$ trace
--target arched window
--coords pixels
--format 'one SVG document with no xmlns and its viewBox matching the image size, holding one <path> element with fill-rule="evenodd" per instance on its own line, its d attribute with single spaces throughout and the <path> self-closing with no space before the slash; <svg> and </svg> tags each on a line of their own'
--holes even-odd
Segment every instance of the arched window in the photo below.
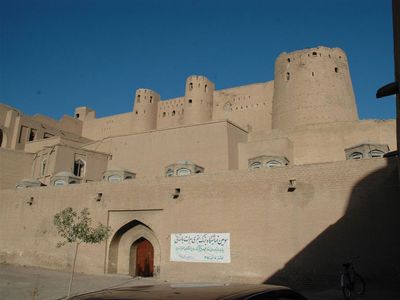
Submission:
<svg viewBox="0 0 400 300">
<path fill-rule="evenodd" d="M 288 71 L 286 74 L 286 80 L 290 80 L 290 74 Z"/>
<path fill-rule="evenodd" d="M 282 166 L 282 163 L 276 160 L 271 160 L 267 162 L 266 165 L 267 168 L 279 167 Z"/>
<path fill-rule="evenodd" d="M 206 83 L 205 86 L 205 90 L 204 90 L 207 94 L 208 88 L 207 84 Z"/>
<path fill-rule="evenodd" d="M 374 158 L 379 157 L 383 157 L 384 153 L 385 152 L 375 149 L 373 150 L 372 150 L 369 152 L 370 156 Z"/>
<path fill-rule="evenodd" d="M 338 67 L 334 67 L 336 68 L 334 69 L 337 74 L 338 72 Z"/>
<path fill-rule="evenodd" d="M 166 112 L 163 112 L 162 116 L 165 117 L 166 117 Z"/>
<path fill-rule="evenodd" d="M 261 162 L 257 161 L 255 162 L 253 162 L 250 166 L 250 168 L 251 170 L 260 169 L 262 165 Z"/>
<path fill-rule="evenodd" d="M 189 84 L 189 90 L 192 90 L 193 88 L 193 84 L 191 81 Z"/>
<path fill-rule="evenodd" d="M 150 96 L 150 98 L 149 102 L 152 103 L 152 98 L 154 97 Z"/>
<path fill-rule="evenodd" d="M 188 103 L 192 103 L 192 99 L 190 99 L 189 98 Z"/>
<path fill-rule="evenodd" d="M 191 173 L 191 171 L 189 169 L 185 168 L 181 168 L 179 169 L 178 169 L 176 173 L 178 177 L 179 176 L 183 176 L 190 175 Z"/>
<path fill-rule="evenodd" d="M 40 174 L 40 176 L 44 176 L 46 171 L 47 163 L 47 159 L 43 159 L 41 163 Z"/>
<path fill-rule="evenodd" d="M 352 152 L 354 153 L 350 154 L 349 159 L 354 159 L 356 160 L 361 159 L 363 158 L 363 154 L 360 152 Z"/>
<path fill-rule="evenodd" d="M 75 176 L 82 177 L 84 176 L 85 168 L 85 162 L 81 159 L 76 159 L 74 163 L 74 168 L 73 172 Z"/>
<path fill-rule="evenodd" d="M 176 113 L 174 109 L 172 112 L 172 116 L 175 116 Z"/>
<path fill-rule="evenodd" d="M 317 53 L 315 52 L 312 53 L 313 56 L 317 56 Z"/>
<path fill-rule="evenodd" d="M 138 103 L 142 102 L 140 100 L 140 95 L 137 95 L 137 103 Z"/>
</svg>

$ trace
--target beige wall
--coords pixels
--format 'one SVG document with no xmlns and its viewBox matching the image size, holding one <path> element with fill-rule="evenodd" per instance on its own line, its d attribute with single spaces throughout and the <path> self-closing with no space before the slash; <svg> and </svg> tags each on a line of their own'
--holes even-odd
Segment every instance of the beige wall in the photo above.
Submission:
<svg viewBox="0 0 400 300">
<path fill-rule="evenodd" d="M 203 174 L 194 176 L 133 180 L 120 183 L 92 183 L 60 187 L 34 188 L 16 191 L 8 190 L 0 191 L 0 240 L 4 243 L 0 250 L 0 260 L 4 262 L 67 269 L 72 261 L 73 246 L 67 246 L 59 249 L 54 247 L 59 239 L 52 224 L 53 215 L 66 207 L 71 206 L 78 210 L 88 206 L 94 220 L 111 225 L 114 233 L 124 224 L 130 221 L 137 220 L 150 227 L 155 238 L 160 252 L 158 263 L 161 278 L 176 281 L 249 281 L 260 282 L 292 268 L 294 278 L 300 271 L 303 277 L 308 273 L 315 277 L 332 276 L 336 279 L 342 262 L 352 251 L 363 257 L 358 266 L 365 278 L 386 280 L 396 269 L 395 261 L 400 250 L 400 241 L 395 234 L 398 223 L 396 204 L 400 196 L 396 175 L 397 171 L 395 160 L 379 159 L 367 159 L 358 161 L 348 161 L 252 171 L 229 171 L 216 174 Z M 179 232 L 229 232 L 231 236 L 231 264 L 180 263 L 169 261 L 170 234 Z M 107 246 L 110 238 L 106 244 L 82 246 L 78 259 L 78 272 L 103 273 L 108 264 Z M 296 191 L 288 192 L 288 180 L 295 178 L 297 182 Z M 178 186 L 181 190 L 180 198 L 172 199 L 172 193 Z M 313 266 L 308 259 L 310 255 L 321 262 Z M 129 262 L 125 261 L 119 271 L 126 273 Z M 100 191 L 103 195 L 102 201 L 96 201 L 95 197 Z M 385 198 L 376 197 L 385 190 Z M 32 206 L 25 202 L 33 197 Z M 330 238 L 334 244 L 329 246 Z"/>
<path fill-rule="evenodd" d="M 235 166 L 235 151 L 228 148 L 236 143 L 232 141 L 244 141 L 244 137 L 243 130 L 225 121 L 219 122 L 212 122 L 199 125 L 186 126 L 149 132 L 140 134 L 135 134 L 110 138 L 101 141 L 86 145 L 84 149 L 90 149 L 106 153 L 112 153 L 112 158 L 108 164 L 108 169 L 126 169 L 137 174 L 137 177 L 145 177 L 164 176 L 165 167 L 180 160 L 189 160 L 198 165 L 205 168 L 206 173 L 230 169 L 229 160 L 232 159 L 231 166 Z M 228 140 L 228 128 L 230 133 L 234 132 L 230 138 L 233 140 Z"/>
<path fill-rule="evenodd" d="M 213 120 L 221 120 L 226 119 L 231 121 L 250 132 L 253 131 L 271 129 L 272 115 L 273 81 L 254 84 L 215 91 L 214 94 Z"/>
<path fill-rule="evenodd" d="M 162 129 L 174 127 L 181 126 L 183 123 L 184 103 L 185 99 L 183 96 L 178 98 L 170 99 L 168 100 L 160 101 L 158 106 L 157 125 L 157 129 Z"/>
<path fill-rule="evenodd" d="M 99 140 L 110 136 L 124 134 L 128 134 L 133 132 L 133 113 L 131 112 L 102 118 L 94 119 L 90 119 L 83 122 L 82 136 L 94 140 Z"/>
<path fill-rule="evenodd" d="M 292 164 L 301 165 L 321 162 L 340 161 L 346 159 L 344 149 L 357 145 L 365 143 L 370 144 L 387 144 L 390 150 L 396 149 L 395 130 L 395 120 L 363 120 L 354 122 L 340 122 L 328 124 L 319 124 L 300 127 L 290 131 L 284 132 L 279 130 L 267 131 L 260 131 L 249 134 L 249 143 L 240 145 L 241 165 L 243 167 L 247 164 L 248 155 L 258 153 L 262 154 L 264 148 L 266 152 L 273 151 L 282 151 L 282 154 L 293 152 L 292 160 L 288 157 Z M 275 141 L 282 138 L 287 138 L 292 145 L 285 149 L 276 145 Z M 293 147 L 291 151 L 289 147 Z"/>
<path fill-rule="evenodd" d="M 34 155 L 20 151 L 14 151 L 7 149 L 0 148 L 0 189 L 14 189 L 17 182 L 23 179 L 27 179 L 32 177 L 32 164 Z"/>
</svg>

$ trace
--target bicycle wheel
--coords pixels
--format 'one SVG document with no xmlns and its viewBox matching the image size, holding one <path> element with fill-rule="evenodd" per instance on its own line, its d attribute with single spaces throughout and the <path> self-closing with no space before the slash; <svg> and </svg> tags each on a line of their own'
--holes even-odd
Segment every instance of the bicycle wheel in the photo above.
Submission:
<svg viewBox="0 0 400 300">
<path fill-rule="evenodd" d="M 358 295 L 363 295 L 365 292 L 365 282 L 361 276 L 359 274 L 355 273 L 354 274 L 353 291 Z"/>
<path fill-rule="evenodd" d="M 350 278 L 349 278 L 348 274 L 342 274 L 341 277 L 340 281 L 343 294 L 345 299 L 352 299 L 352 293 L 353 289 Z"/>
</svg>

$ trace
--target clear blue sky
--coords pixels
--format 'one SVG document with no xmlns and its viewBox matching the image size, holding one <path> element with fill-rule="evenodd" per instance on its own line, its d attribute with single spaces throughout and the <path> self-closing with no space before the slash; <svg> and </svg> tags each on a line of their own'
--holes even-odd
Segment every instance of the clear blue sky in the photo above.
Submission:
<svg viewBox="0 0 400 300">
<path fill-rule="evenodd" d="M 217 89 L 273 80 L 274 59 L 281 53 L 320 45 L 343 48 L 347 53 L 360 117 L 382 119 L 395 117 L 395 106 L 394 97 L 376 101 L 375 94 L 377 88 L 394 80 L 391 8 L 391 0 L 294 0 L 288 1 L 244 0 L 240 1 L 228 0 L 125 0 L 40 0 L 0 0 L 0 101 L 15 107 L 30 115 L 41 113 L 57 119 L 64 114 L 72 114 L 76 106 L 88 106 L 96 110 L 98 117 L 131 111 L 135 89 L 143 87 L 155 90 L 165 99 L 184 95 L 185 78 L 191 74 L 205 75 L 215 83 Z"/>
</svg>

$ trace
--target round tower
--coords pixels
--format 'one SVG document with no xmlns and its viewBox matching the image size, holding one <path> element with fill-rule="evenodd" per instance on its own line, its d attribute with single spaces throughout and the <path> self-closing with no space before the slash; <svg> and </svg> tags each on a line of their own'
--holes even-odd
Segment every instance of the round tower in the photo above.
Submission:
<svg viewBox="0 0 400 300">
<path fill-rule="evenodd" d="M 188 77 L 186 81 L 185 94 L 183 121 L 185 125 L 211 121 L 212 119 L 213 95 L 215 88 L 214 84 L 204 76 L 195 76 L 197 75 Z"/>
<path fill-rule="evenodd" d="M 348 121 L 358 120 L 358 116 L 355 101 L 346 55 L 343 50 L 336 48 L 329 48 L 321 47 L 280 54 L 275 63 L 275 70 L 272 123 L 273 128 L 279 128 L 285 130 L 289 130 L 303 125 L 321 123 Z"/>
<path fill-rule="evenodd" d="M 135 94 L 135 98 L 133 110 L 133 115 L 134 131 L 138 132 L 156 129 L 158 104 L 160 100 L 160 95 L 154 91 L 147 89 L 138 89 Z"/>
</svg>

